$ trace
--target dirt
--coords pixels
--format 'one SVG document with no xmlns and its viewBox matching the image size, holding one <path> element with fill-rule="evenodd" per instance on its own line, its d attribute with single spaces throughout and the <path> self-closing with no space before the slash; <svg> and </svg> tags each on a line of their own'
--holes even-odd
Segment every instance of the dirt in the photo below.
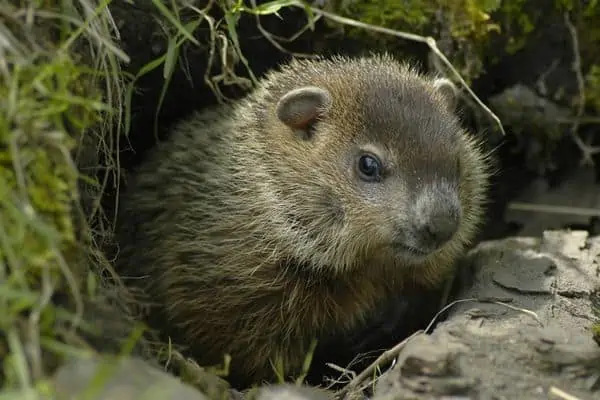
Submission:
<svg viewBox="0 0 600 400">
<path fill-rule="evenodd" d="M 66 364 L 57 371 L 53 383 L 59 399 L 78 398 L 83 395 L 86 389 L 95 386 L 99 388 L 87 399 L 103 400 L 158 399 L 205 400 L 210 398 L 190 386 L 182 384 L 180 380 L 168 374 L 138 358 L 116 358 L 108 356 L 103 357 L 79 358 Z"/>
</svg>

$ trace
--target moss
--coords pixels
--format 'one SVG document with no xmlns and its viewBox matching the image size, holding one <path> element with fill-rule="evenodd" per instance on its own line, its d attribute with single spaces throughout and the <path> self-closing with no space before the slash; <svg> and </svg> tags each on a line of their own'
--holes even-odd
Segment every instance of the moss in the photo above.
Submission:
<svg viewBox="0 0 600 400">
<path fill-rule="evenodd" d="M 94 61 L 102 61 L 109 57 L 104 45 L 110 43 L 110 31 L 104 24 L 107 12 L 106 3 L 52 1 L 28 3 L 20 10 L 21 2 L 13 1 L 0 4 L 0 40 L 3 44 L 3 58 L 0 64 L 0 306 L 3 311 L 0 317 L 0 357 L 3 367 L 0 376 L 2 391 L 30 391 L 46 378 L 65 355 L 79 352 L 68 337 L 73 336 L 84 313 L 85 293 L 83 289 L 88 277 L 90 254 L 95 252 L 97 268 L 102 263 L 86 218 L 81 218 L 79 186 L 81 178 L 74 155 L 82 136 L 101 129 L 101 123 L 109 120 L 111 108 L 102 95 L 99 76 L 106 72 L 90 68 Z M 91 48 L 97 59 L 82 51 Z"/>
<path fill-rule="evenodd" d="M 590 107 L 596 112 L 600 112 L 600 53 L 597 52 L 600 47 L 600 25 L 597 23 L 600 19 L 600 2 L 595 0 L 588 3 L 587 7 L 578 10 L 580 16 L 578 19 L 578 32 L 585 32 L 585 34 L 579 36 L 582 64 L 587 67 L 587 71 L 584 71 L 585 76 L 586 106 Z"/>
<path fill-rule="evenodd" d="M 492 0 L 409 0 L 401 2 L 392 0 L 378 1 L 369 0 L 367 1 L 341 1 L 334 7 L 336 12 L 366 23 L 438 38 L 447 37 L 440 46 L 453 63 L 465 77 L 469 80 L 479 75 L 482 70 L 481 57 L 477 55 L 483 51 L 479 48 L 486 44 L 491 32 L 498 31 L 499 25 L 490 18 L 490 13 L 497 9 L 500 1 Z M 353 38 L 364 39 L 381 47 L 396 52 L 402 53 L 402 46 L 406 44 L 403 40 L 393 37 L 370 32 L 364 29 L 348 28 L 348 35 Z M 444 31 L 438 32 L 440 26 Z M 449 43 L 447 38 L 452 39 Z"/>
<path fill-rule="evenodd" d="M 587 75 L 586 76 L 587 102 L 587 105 L 593 108 L 598 112 L 600 112 L 600 64 L 591 66 Z"/>
<path fill-rule="evenodd" d="M 537 17 L 525 8 L 527 0 L 408 0 L 401 2 L 393 0 L 375 1 L 371 0 L 365 1 L 339 0 L 333 8 L 338 12 L 367 23 L 410 32 L 426 36 L 430 35 L 440 40 L 440 47 L 469 83 L 483 72 L 483 60 L 489 63 L 499 58 L 497 42 L 492 40 L 501 37 L 503 43 L 501 45 L 507 53 L 513 53 L 523 47 L 529 35 L 534 29 Z M 347 30 L 350 37 L 365 39 L 381 47 L 402 53 L 400 40 L 394 37 L 371 33 L 362 29 L 353 28 Z"/>
<path fill-rule="evenodd" d="M 600 323 L 596 324 L 595 323 L 592 327 L 592 332 L 593 338 L 600 346 Z"/>
<path fill-rule="evenodd" d="M 498 19 L 503 31 L 503 35 L 506 40 L 504 47 L 507 53 L 513 54 L 524 47 L 529 35 L 534 29 L 537 18 L 526 11 L 526 7 L 527 0 L 503 0 L 498 10 Z"/>
</svg>

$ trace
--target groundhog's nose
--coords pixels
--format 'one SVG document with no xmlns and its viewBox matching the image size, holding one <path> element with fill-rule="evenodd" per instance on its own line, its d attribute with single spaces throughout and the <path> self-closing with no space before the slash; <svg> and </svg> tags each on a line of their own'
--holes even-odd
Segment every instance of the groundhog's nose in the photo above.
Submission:
<svg viewBox="0 0 600 400">
<path fill-rule="evenodd" d="M 429 217 L 425 222 L 416 227 L 416 233 L 418 242 L 420 243 L 422 248 L 431 249 L 437 249 L 451 239 L 458 229 L 458 220 L 456 213 L 443 211 L 430 215 Z"/>
<path fill-rule="evenodd" d="M 457 231 L 459 226 L 462 211 L 458 196 L 449 190 L 444 190 L 438 189 L 424 193 L 421 199 L 417 200 L 416 205 L 413 233 L 417 247 L 430 251 L 439 248 L 451 239 Z"/>
</svg>

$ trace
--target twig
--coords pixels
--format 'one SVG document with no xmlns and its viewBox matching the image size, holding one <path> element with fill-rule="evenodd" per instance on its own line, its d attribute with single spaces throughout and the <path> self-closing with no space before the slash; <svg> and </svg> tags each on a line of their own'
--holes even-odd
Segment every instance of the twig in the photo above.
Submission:
<svg viewBox="0 0 600 400">
<path fill-rule="evenodd" d="M 549 389 L 549 394 L 552 394 L 561 398 L 565 400 L 580 400 L 579 398 L 571 395 L 553 386 Z"/>
<path fill-rule="evenodd" d="M 566 117 L 558 117 L 554 120 L 559 123 L 573 123 L 577 120 L 580 125 L 583 124 L 589 123 L 590 124 L 600 124 L 600 117 L 582 115 L 582 116 L 578 118 Z"/>
<path fill-rule="evenodd" d="M 544 213 L 560 214 L 577 215 L 577 216 L 592 217 L 596 216 L 600 217 L 600 209 L 594 208 L 576 207 L 541 204 L 521 202 L 512 202 L 508 204 L 507 208 L 512 210 L 527 211 L 532 211 Z"/>
<path fill-rule="evenodd" d="M 387 28 L 375 25 L 365 23 L 352 19 L 344 17 L 313 7 L 308 7 L 317 15 L 321 15 L 333 21 L 343 24 L 359 28 L 365 29 L 398 37 L 405 39 L 426 44 L 435 55 L 439 57 L 446 67 L 452 71 L 452 72 L 476 103 L 485 110 L 496 123 L 501 131 L 502 135 L 506 134 L 500 119 L 485 105 L 471 89 L 451 63 L 438 48 L 436 40 L 432 37 L 426 37 L 419 35 Z"/>
<path fill-rule="evenodd" d="M 380 350 L 386 350 L 384 349 L 380 349 L 376 350 L 373 350 L 358 354 L 344 367 L 331 363 L 326 363 L 327 366 L 343 374 L 337 378 L 328 378 L 331 383 L 325 389 L 330 389 L 334 385 L 338 383 L 343 383 L 347 384 L 353 379 L 357 376 L 357 373 L 351 369 L 354 365 L 363 361 L 373 353 L 379 353 Z M 346 380 L 342 381 L 343 377 Z"/>
<path fill-rule="evenodd" d="M 509 308 L 513 310 L 522 312 L 533 317 L 540 325 L 544 325 L 537 314 L 533 311 L 513 306 L 505 303 L 496 299 L 484 298 L 469 298 L 463 299 L 456 300 L 450 303 L 437 312 L 435 316 L 434 316 L 425 330 L 426 333 L 430 332 L 435 322 L 440 315 L 447 310 L 457 304 L 465 302 L 474 302 L 491 303 L 503 306 Z"/>
<path fill-rule="evenodd" d="M 313 19 L 312 23 L 308 23 L 302 28 L 297 32 L 289 38 L 283 38 L 275 35 L 267 31 L 263 26 L 260 20 L 260 14 L 256 12 L 255 17 L 257 27 L 262 35 L 275 47 L 280 51 L 291 55 L 294 57 L 309 58 L 317 58 L 317 56 L 313 54 L 292 52 L 284 48 L 278 41 L 292 42 L 293 41 L 302 34 L 314 24 L 322 16 L 317 16 Z M 251 0 L 251 4 L 253 8 L 257 8 L 256 0 Z"/>
<path fill-rule="evenodd" d="M 570 134 L 578 147 L 583 152 L 581 163 L 584 165 L 595 165 L 592 156 L 600 152 L 600 147 L 593 147 L 583 142 L 583 141 L 579 136 L 578 131 L 580 124 L 580 119 L 584 114 L 586 98 L 585 84 L 581 68 L 581 60 L 579 48 L 578 34 L 576 28 L 570 20 L 568 12 L 564 12 L 564 16 L 565 24 L 569 30 L 572 42 L 573 58 L 572 68 L 576 76 L 579 95 L 576 117 L 571 126 Z"/>
<path fill-rule="evenodd" d="M 328 379 L 330 383 L 324 388 L 327 390 L 337 384 L 343 383 L 347 384 L 353 379 L 357 376 L 355 372 L 347 368 L 344 368 L 332 363 L 326 363 L 326 366 L 340 373 L 340 376 L 337 378 L 332 378 Z"/>
<path fill-rule="evenodd" d="M 348 393 L 354 390 L 365 380 L 376 371 L 379 365 L 391 362 L 397 357 L 408 341 L 424 333 L 424 330 L 419 330 L 379 356 L 375 361 L 366 368 L 349 383 L 343 388 L 336 393 L 336 398 L 341 399 Z"/>
</svg>

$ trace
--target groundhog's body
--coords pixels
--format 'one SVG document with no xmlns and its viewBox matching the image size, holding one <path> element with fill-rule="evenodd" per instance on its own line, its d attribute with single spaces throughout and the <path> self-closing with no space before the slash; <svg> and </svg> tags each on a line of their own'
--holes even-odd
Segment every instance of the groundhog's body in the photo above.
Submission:
<svg viewBox="0 0 600 400">
<path fill-rule="evenodd" d="M 270 73 L 255 92 L 238 104 L 194 115 L 175 129 L 168 143 L 159 146 L 133 177 L 127 192 L 121 198 L 118 235 L 120 245 L 119 268 L 127 283 L 142 287 L 168 321 L 164 327 L 179 343 L 187 346 L 200 365 L 221 364 L 225 353 L 232 355 L 231 378 L 238 386 L 273 377 L 272 367 L 280 357 L 290 375 L 298 372 L 312 339 L 350 329 L 391 293 L 399 292 L 407 280 L 436 284 L 471 239 L 480 218 L 487 180 L 484 157 L 473 140 L 461 129 L 453 111 L 453 95 L 445 81 L 422 78 L 386 56 L 356 59 L 336 58 L 330 61 L 296 61 L 277 72 Z"/>
</svg>

